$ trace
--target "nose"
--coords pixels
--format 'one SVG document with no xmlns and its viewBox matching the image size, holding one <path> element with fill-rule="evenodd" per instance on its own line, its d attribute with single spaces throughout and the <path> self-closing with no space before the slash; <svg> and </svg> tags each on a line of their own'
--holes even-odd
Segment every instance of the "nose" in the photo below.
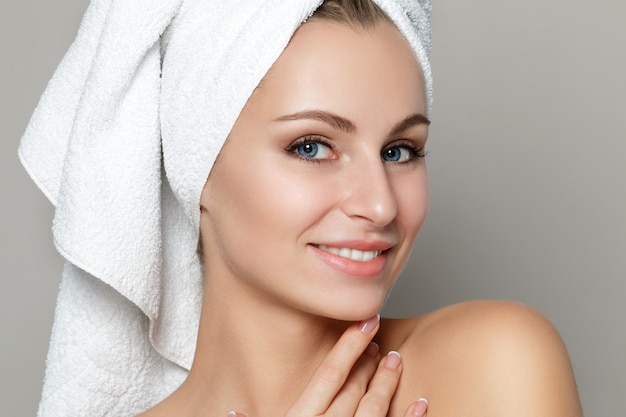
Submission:
<svg viewBox="0 0 626 417">
<path fill-rule="evenodd" d="M 377 154 L 376 160 L 370 160 L 360 164 L 355 164 L 351 167 L 350 172 L 343 181 L 344 195 L 342 203 L 342 211 L 351 218 L 360 218 L 378 227 L 385 226 L 392 222 L 398 214 L 397 200 L 389 175 L 383 163 Z"/>
</svg>

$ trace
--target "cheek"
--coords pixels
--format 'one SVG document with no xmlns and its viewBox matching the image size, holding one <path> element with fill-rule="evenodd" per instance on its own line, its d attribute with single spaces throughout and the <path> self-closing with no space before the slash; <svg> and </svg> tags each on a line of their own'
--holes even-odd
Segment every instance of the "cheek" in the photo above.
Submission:
<svg viewBox="0 0 626 417">
<path fill-rule="evenodd" d="M 250 209 L 258 212 L 265 220 L 265 224 L 271 224 L 276 231 L 282 230 L 286 233 L 299 235 L 307 227 L 314 223 L 321 215 L 324 193 L 327 188 L 319 179 L 309 175 L 303 175 L 293 170 L 282 170 L 279 163 L 267 170 L 267 162 L 264 168 L 258 169 L 255 176 L 250 179 L 250 186 L 247 192 L 256 194 L 254 202 Z"/>
<path fill-rule="evenodd" d="M 408 240 L 412 243 L 423 223 L 428 209 L 428 191 L 427 178 L 425 169 L 421 169 L 414 177 L 405 178 L 398 182 L 395 188 L 395 192 L 398 206 L 398 220 Z"/>
<path fill-rule="evenodd" d="M 426 215 L 428 204 L 428 191 L 425 171 L 418 175 L 394 182 L 394 189 L 398 211 L 397 224 L 397 229 L 400 233 L 403 242 L 397 255 L 396 264 L 390 275 L 391 280 L 389 286 L 395 281 L 406 264 L 411 252 L 416 237 L 424 221 Z"/>
<path fill-rule="evenodd" d="M 281 247 L 281 251 L 288 250 L 287 246 L 293 244 L 308 228 L 322 217 L 326 206 L 324 199 L 328 186 L 305 170 L 301 172 L 280 160 L 260 157 L 252 159 L 241 165 L 222 181 L 219 193 L 225 201 L 216 205 L 220 217 L 217 221 L 223 224 L 224 238 L 229 238 L 228 233 L 237 232 L 239 248 L 247 248 L 246 252 L 273 254 Z"/>
</svg>

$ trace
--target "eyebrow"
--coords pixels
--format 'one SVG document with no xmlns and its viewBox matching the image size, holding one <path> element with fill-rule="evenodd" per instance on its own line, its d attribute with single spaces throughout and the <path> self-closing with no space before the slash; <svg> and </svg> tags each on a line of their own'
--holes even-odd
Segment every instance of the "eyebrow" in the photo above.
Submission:
<svg viewBox="0 0 626 417">
<path fill-rule="evenodd" d="M 419 114 L 413 114 L 395 125 L 391 132 L 391 136 L 399 134 L 405 131 L 414 126 L 421 125 L 425 125 L 430 126 L 431 122 L 425 115 Z"/>
<path fill-rule="evenodd" d="M 353 122 L 345 118 L 329 112 L 320 110 L 307 110 L 299 112 L 279 117 L 275 121 L 288 121 L 308 119 L 317 120 L 325 123 L 336 129 L 338 129 L 348 133 L 353 133 L 356 131 L 356 127 Z"/>
<path fill-rule="evenodd" d="M 334 128 L 341 130 L 347 133 L 353 133 L 357 130 L 355 124 L 350 120 L 330 112 L 319 110 L 307 110 L 279 117 L 274 121 L 290 121 L 308 119 L 320 121 L 329 125 Z M 411 127 L 423 124 L 430 125 L 431 121 L 425 116 L 421 114 L 414 114 L 404 119 L 395 125 L 391 131 L 390 136 L 396 135 L 403 132 Z"/>
</svg>

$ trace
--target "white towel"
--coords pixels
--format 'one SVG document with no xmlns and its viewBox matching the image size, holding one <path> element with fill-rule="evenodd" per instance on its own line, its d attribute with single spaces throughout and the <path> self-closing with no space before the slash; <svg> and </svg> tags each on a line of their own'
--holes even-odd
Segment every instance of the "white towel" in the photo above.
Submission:
<svg viewBox="0 0 626 417">
<path fill-rule="evenodd" d="M 133 416 L 162 399 L 182 383 L 193 360 L 201 304 L 202 272 L 197 253 L 200 195 L 215 158 L 248 97 L 287 44 L 294 31 L 318 7 L 322 0 L 92 0 L 76 39 L 49 84 L 21 141 L 19 156 L 30 175 L 56 207 L 53 229 L 55 245 L 66 260 L 57 306 L 39 416 Z M 431 101 L 429 0 L 376 0 L 410 42 L 422 66 L 426 82 L 429 109 Z"/>
</svg>

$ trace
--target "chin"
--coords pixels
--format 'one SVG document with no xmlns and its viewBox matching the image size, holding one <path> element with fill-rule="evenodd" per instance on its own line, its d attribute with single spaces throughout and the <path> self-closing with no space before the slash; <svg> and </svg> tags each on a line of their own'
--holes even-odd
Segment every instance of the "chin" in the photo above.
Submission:
<svg viewBox="0 0 626 417">
<path fill-rule="evenodd" d="M 318 300 L 324 300 L 324 303 L 317 304 L 320 308 L 318 311 L 319 315 L 343 321 L 357 321 L 369 319 L 379 313 L 387 299 L 391 288 L 389 280 L 377 283 L 371 282 L 372 285 L 356 285 L 334 286 L 332 292 L 325 291 L 319 294 Z"/>
<path fill-rule="evenodd" d="M 349 301 L 344 301 L 341 303 L 333 305 L 327 305 L 317 313 L 318 315 L 337 320 L 344 321 L 359 321 L 368 319 L 378 314 L 384 303 L 384 298 L 379 297 L 375 300 L 366 300 L 355 298 Z"/>
</svg>

